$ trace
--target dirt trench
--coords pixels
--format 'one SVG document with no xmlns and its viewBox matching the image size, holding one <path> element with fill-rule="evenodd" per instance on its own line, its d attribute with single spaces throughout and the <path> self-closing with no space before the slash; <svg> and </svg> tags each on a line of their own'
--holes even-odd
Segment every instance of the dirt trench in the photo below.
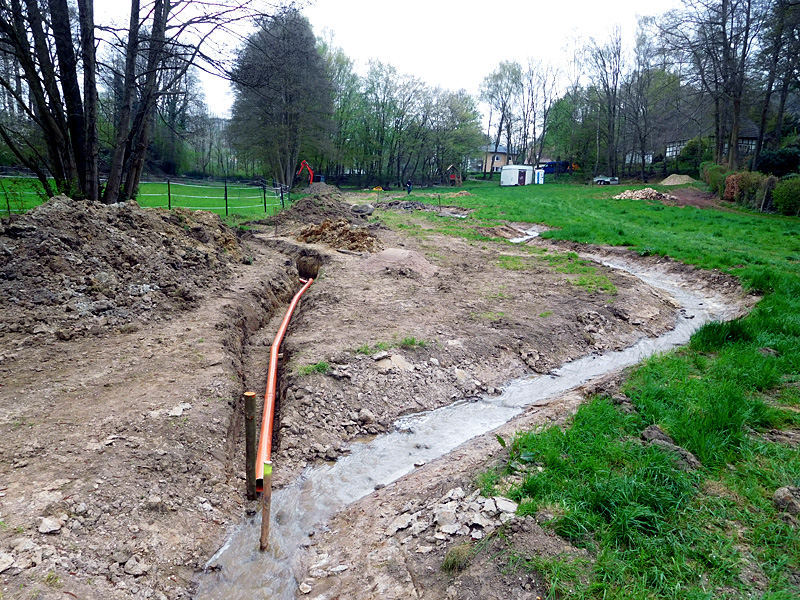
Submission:
<svg viewBox="0 0 800 600">
<path fill-rule="evenodd" d="M 132 206 L 105 208 L 60 199 L 26 219 L 3 223 L 0 245 L 14 249 L 14 259 L 1 264 L 4 294 L 25 291 L 33 309 L 12 300 L 0 317 L 0 491 L 0 593 L 3 598 L 185 598 L 192 597 L 198 572 L 245 510 L 241 396 L 246 384 L 244 365 L 250 341 L 291 298 L 298 286 L 296 261 L 254 239 L 238 238 L 212 215 L 189 215 L 194 225 L 178 222 L 157 228 L 161 213 Z M 35 269 L 42 242 L 65 237 L 59 223 L 85 222 L 71 234 L 70 273 L 65 281 L 62 269 Z M 192 292 L 191 302 L 164 293 L 166 283 Z M 61 291 L 77 299 L 75 311 L 50 298 Z M 72 213 L 69 218 L 49 216 L 65 207 Z M 151 238 L 119 231 L 154 231 Z M 99 313 L 90 309 L 101 301 L 105 309 Z M 114 285 L 85 285 L 101 279 Z M 126 254 L 124 263 L 114 258 Z"/>
</svg>

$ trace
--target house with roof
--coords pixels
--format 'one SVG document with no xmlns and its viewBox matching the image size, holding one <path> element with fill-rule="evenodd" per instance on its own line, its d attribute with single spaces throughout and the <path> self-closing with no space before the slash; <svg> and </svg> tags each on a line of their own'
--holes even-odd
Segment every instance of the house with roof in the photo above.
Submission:
<svg viewBox="0 0 800 600">
<path fill-rule="evenodd" d="M 481 146 L 478 151 L 482 154 L 478 157 L 473 159 L 470 164 L 471 170 L 487 173 L 499 172 L 503 166 L 515 163 L 518 155 L 513 149 L 509 150 L 506 146 L 499 145 L 496 150 L 494 144 Z"/>
<path fill-rule="evenodd" d="M 710 139 L 713 145 L 715 137 L 713 123 L 689 123 L 680 128 L 677 138 L 667 142 L 666 149 L 666 158 L 673 159 L 677 157 L 690 140 L 698 137 Z M 754 154 L 759 131 L 758 127 L 751 119 L 743 118 L 741 120 L 738 141 L 738 151 L 740 157 Z M 727 141 L 723 150 L 727 152 Z"/>
</svg>

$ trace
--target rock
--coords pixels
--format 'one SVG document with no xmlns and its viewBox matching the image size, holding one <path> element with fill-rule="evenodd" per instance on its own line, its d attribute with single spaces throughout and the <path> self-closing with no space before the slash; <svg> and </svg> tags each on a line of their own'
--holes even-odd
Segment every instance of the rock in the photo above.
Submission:
<svg viewBox="0 0 800 600">
<path fill-rule="evenodd" d="M 429 360 L 430 364 L 431 364 L 434 366 L 439 367 L 440 365 L 440 361 L 437 359 L 433 357 L 432 356 Z"/>
<path fill-rule="evenodd" d="M 402 371 L 406 371 L 409 372 L 415 369 L 414 365 L 409 362 L 401 355 L 396 354 L 389 357 L 393 365 Z"/>
<path fill-rule="evenodd" d="M 440 531 L 445 534 L 453 535 L 462 529 L 462 525 L 457 522 L 451 522 L 453 523 L 448 523 L 440 527 Z M 437 539 L 442 539 L 444 538 L 439 538 L 438 534 L 436 534 Z"/>
<path fill-rule="evenodd" d="M 449 500 L 459 500 L 465 498 L 465 493 L 461 487 L 457 487 L 448 491 L 443 498 L 442 502 Z"/>
<path fill-rule="evenodd" d="M 454 373 L 457 383 L 463 387 L 468 387 L 472 383 L 471 378 L 467 372 L 459 368 L 455 368 Z"/>
<path fill-rule="evenodd" d="M 681 447 L 671 443 L 658 439 L 651 440 L 651 444 L 678 455 L 679 459 L 677 462 L 678 466 L 683 470 L 698 470 L 702 465 L 698 459 L 693 454 Z"/>
<path fill-rule="evenodd" d="M 146 574 L 150 567 L 146 564 L 139 561 L 138 557 L 134 555 L 126 562 L 123 568 L 124 572 L 132 576 L 140 576 Z"/>
<path fill-rule="evenodd" d="M 331 574 L 338 574 L 348 570 L 350 566 L 346 565 L 339 565 L 330 569 L 329 569 L 328 573 Z"/>
<path fill-rule="evenodd" d="M 497 506 L 493 498 L 485 498 L 481 499 L 482 507 L 482 512 L 493 516 L 497 514 L 498 510 Z"/>
<path fill-rule="evenodd" d="M 358 417 L 358 421 L 364 424 L 369 424 L 374 423 L 375 419 L 374 414 L 370 410 L 366 408 L 362 408 L 359 412 Z"/>
<path fill-rule="evenodd" d="M 390 536 L 394 535 L 397 531 L 402 530 L 407 528 L 411 525 L 414 520 L 413 516 L 407 513 L 406 514 L 402 514 L 395 518 L 389 525 L 386 530 L 386 534 Z"/>
<path fill-rule="evenodd" d="M 389 353 L 386 351 L 381 351 L 372 355 L 373 360 L 378 361 L 385 359 L 389 357 Z"/>
<path fill-rule="evenodd" d="M 516 513 L 518 506 L 518 504 L 507 498 L 498 496 L 496 496 L 491 499 L 493 499 L 498 511 L 505 513 Z"/>
<path fill-rule="evenodd" d="M 298 587 L 299 591 L 303 594 L 305 595 L 309 594 L 312 590 L 313 588 L 308 583 L 302 582 Z"/>
<path fill-rule="evenodd" d="M 649 441 L 659 440 L 674 445 L 674 440 L 657 425 L 651 425 L 644 430 L 641 435 L 642 439 Z"/>
<path fill-rule="evenodd" d="M 456 502 L 451 502 L 437 507 L 434 512 L 434 520 L 443 530 L 446 525 L 457 524 L 456 509 Z"/>
<path fill-rule="evenodd" d="M 47 534 L 56 533 L 60 531 L 62 527 L 63 523 L 57 519 L 48 517 L 44 517 L 38 528 L 38 531 L 43 534 Z"/>
<path fill-rule="evenodd" d="M 192 405 L 188 403 L 180 403 L 180 404 L 171 409 L 166 415 L 172 417 L 177 417 L 182 416 L 183 412 L 192 408 Z"/>
<path fill-rule="evenodd" d="M 410 528 L 409 527 L 409 532 L 411 535 L 416 537 L 430 526 L 430 522 L 426 520 L 418 520 L 413 522 Z"/>
<path fill-rule="evenodd" d="M 355 205 L 351 207 L 351 211 L 355 214 L 365 216 L 369 216 L 374 212 L 375 208 L 372 204 L 367 203 L 362 205 Z"/>
<path fill-rule="evenodd" d="M 0 556 L 0 573 L 2 573 L 12 566 L 14 562 L 14 559 L 11 554 L 1 553 Z"/>
<path fill-rule="evenodd" d="M 777 509 L 787 512 L 792 515 L 796 515 L 800 514 L 800 488 L 790 486 L 786 486 L 776 490 L 773 496 L 773 502 Z"/>
<path fill-rule="evenodd" d="M 481 529 L 477 529 L 472 531 L 471 532 L 470 534 L 473 540 L 479 540 L 483 538 L 485 534 L 484 533 Z"/>
<path fill-rule="evenodd" d="M 432 552 L 434 549 L 434 547 L 430 545 L 419 545 L 416 549 L 416 553 L 425 554 Z"/>
<path fill-rule="evenodd" d="M 481 513 L 479 512 L 473 514 L 469 517 L 467 521 L 467 525 L 474 525 L 486 529 L 491 528 L 494 524 L 491 520 Z"/>
</svg>

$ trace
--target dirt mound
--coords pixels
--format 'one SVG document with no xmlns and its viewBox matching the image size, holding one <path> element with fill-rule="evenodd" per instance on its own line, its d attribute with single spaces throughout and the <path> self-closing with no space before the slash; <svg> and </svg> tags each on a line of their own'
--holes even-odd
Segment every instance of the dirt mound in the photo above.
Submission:
<svg viewBox="0 0 800 600">
<path fill-rule="evenodd" d="M 319 225 L 326 220 L 344 220 L 350 223 L 355 222 L 363 222 L 366 217 L 354 213 L 349 205 L 341 200 L 341 195 L 335 187 L 331 189 L 337 190 L 335 194 L 322 193 L 309 195 L 295 202 L 292 206 L 275 217 L 278 223 L 285 223 L 289 222 Z M 264 222 L 271 224 L 275 221 L 269 219 Z M 317 186 L 326 184 L 313 184 Z"/>
<path fill-rule="evenodd" d="M 396 271 L 402 274 L 406 274 L 411 272 L 420 274 L 425 277 L 431 276 L 436 273 L 438 269 L 433 265 L 420 253 L 413 251 L 395 248 L 388 248 L 368 258 L 363 265 L 363 269 L 368 272 L 387 271 Z"/>
<path fill-rule="evenodd" d="M 202 292 L 217 285 L 219 279 L 229 274 L 229 263 L 243 261 L 242 247 L 233 233 L 216 215 L 203 211 L 142 209 L 134 201 L 107 206 L 58 196 L 26 214 L 0 221 L 0 252 L 6 257 L 0 271 L 0 303 L 4 308 L 0 322 L 0 333 L 54 334 L 61 340 L 88 333 L 100 334 L 107 328 L 159 318 L 161 313 L 193 306 L 203 297 Z"/>
<path fill-rule="evenodd" d="M 327 219 L 317 226 L 311 225 L 302 228 L 297 238 L 300 241 L 308 243 L 322 243 L 334 248 L 362 252 L 376 252 L 380 250 L 381 246 L 377 238 L 366 228 L 353 226 L 345 218 L 334 221 Z"/>
<path fill-rule="evenodd" d="M 692 183 L 696 183 L 696 180 L 689 176 L 685 175 L 672 174 L 662 181 L 660 185 L 680 185 Z"/>
<path fill-rule="evenodd" d="M 462 218 L 472 212 L 472 210 L 456 206 L 428 204 L 414 200 L 392 200 L 387 202 L 381 202 L 378 207 L 384 209 L 388 209 L 410 211 L 418 210 L 432 212 L 437 212 L 445 216 L 452 216 Z M 449 195 L 453 197 L 462 193 Z M 467 191 L 465 195 L 470 195 Z M 434 194 L 430 197 L 436 197 Z"/>
<path fill-rule="evenodd" d="M 624 199 L 645 200 L 668 201 L 674 202 L 678 200 L 678 198 L 672 195 L 659 192 L 651 188 L 646 188 L 639 190 L 627 190 L 618 195 L 614 196 L 614 199 Z"/>
<path fill-rule="evenodd" d="M 342 194 L 339 188 L 320 182 L 316 182 L 309 186 L 303 192 L 309 195 L 329 196 L 341 198 Z"/>
</svg>

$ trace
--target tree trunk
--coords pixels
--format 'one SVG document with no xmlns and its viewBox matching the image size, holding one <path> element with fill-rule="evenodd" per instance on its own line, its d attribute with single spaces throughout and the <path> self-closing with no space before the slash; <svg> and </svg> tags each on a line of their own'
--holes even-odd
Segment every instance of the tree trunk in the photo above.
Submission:
<svg viewBox="0 0 800 600">
<path fill-rule="evenodd" d="M 135 198 L 141 177 L 154 123 L 156 103 L 158 94 L 158 66 L 163 59 L 163 51 L 165 40 L 166 21 L 170 10 L 170 0 L 156 0 L 153 11 L 154 16 L 148 55 L 145 79 L 141 95 L 139 113 L 137 117 L 138 128 L 132 135 L 132 148 L 129 171 L 125 182 L 124 193 L 127 198 Z"/>
<path fill-rule="evenodd" d="M 139 45 L 139 18 L 140 0 L 131 0 L 131 11 L 129 25 L 122 101 L 119 114 L 115 141 L 113 149 L 109 174 L 103 200 L 107 204 L 112 204 L 118 202 L 122 175 L 135 91 L 136 75 L 135 71 Z"/>
<path fill-rule="evenodd" d="M 99 146 L 97 126 L 97 114 L 98 98 L 97 94 L 93 0 L 78 0 L 82 55 L 84 75 L 84 109 L 85 145 L 85 193 L 88 200 L 96 201 L 100 200 L 98 159 L 99 153 Z"/>
<path fill-rule="evenodd" d="M 72 191 L 82 196 L 86 196 L 86 165 L 86 128 L 84 118 L 84 110 L 78 78 L 77 60 L 72 40 L 69 13 L 66 0 L 49 0 L 49 5 L 53 35 L 58 63 L 62 89 L 67 112 L 66 121 L 77 178 L 77 188 Z M 92 68 L 92 77 L 94 72 Z"/>
</svg>

